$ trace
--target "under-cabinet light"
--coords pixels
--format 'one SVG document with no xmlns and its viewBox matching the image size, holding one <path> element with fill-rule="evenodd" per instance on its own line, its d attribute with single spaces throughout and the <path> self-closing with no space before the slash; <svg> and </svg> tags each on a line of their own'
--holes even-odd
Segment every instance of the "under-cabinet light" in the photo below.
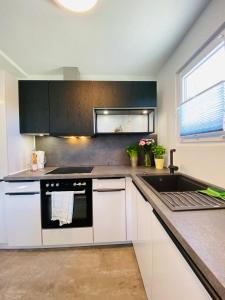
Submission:
<svg viewBox="0 0 225 300">
<path fill-rule="evenodd" d="M 91 9 L 96 5 L 98 0 L 53 0 L 57 3 L 63 7 L 72 11 L 80 13 L 85 12 Z"/>
</svg>

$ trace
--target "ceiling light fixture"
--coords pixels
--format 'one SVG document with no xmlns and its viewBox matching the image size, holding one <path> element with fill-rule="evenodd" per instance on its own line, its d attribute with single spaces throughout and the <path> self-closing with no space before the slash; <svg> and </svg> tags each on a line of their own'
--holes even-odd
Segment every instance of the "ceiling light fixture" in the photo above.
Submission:
<svg viewBox="0 0 225 300">
<path fill-rule="evenodd" d="M 80 13 L 85 12 L 91 9 L 96 5 L 98 0 L 53 0 L 57 3 L 65 8 L 70 10 L 76 12 Z"/>
</svg>

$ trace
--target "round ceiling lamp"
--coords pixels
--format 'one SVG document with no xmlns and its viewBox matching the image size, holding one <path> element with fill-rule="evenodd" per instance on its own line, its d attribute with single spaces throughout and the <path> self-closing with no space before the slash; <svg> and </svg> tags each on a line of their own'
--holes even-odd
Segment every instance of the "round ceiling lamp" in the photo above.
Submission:
<svg viewBox="0 0 225 300">
<path fill-rule="evenodd" d="M 99 0 L 55 0 L 57 3 L 63 7 L 72 11 L 80 13 L 85 12 L 91 9 L 95 6 L 98 1 Z"/>
</svg>

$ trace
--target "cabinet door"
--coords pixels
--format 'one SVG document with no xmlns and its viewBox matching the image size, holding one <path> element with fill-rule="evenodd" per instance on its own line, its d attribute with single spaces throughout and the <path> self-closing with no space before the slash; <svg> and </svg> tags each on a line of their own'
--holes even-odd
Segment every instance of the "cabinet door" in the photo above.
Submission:
<svg viewBox="0 0 225 300">
<path fill-rule="evenodd" d="M 48 81 L 19 81 L 19 102 L 20 124 L 20 133 L 49 133 L 49 109 L 48 86 Z"/>
<path fill-rule="evenodd" d="M 126 178 L 126 214 L 127 222 L 126 220 L 127 226 L 127 240 L 131 241 L 134 243 L 136 242 L 137 238 L 137 214 L 136 195 L 136 188 L 132 182 L 132 179 L 130 178 Z"/>
<path fill-rule="evenodd" d="M 156 107 L 156 81 L 93 81 L 93 99 L 94 107 L 122 108 L 131 107 Z"/>
<path fill-rule="evenodd" d="M 42 244 L 41 231 L 41 225 L 40 202 L 40 194 L 26 195 L 8 195 L 5 197 L 6 207 L 7 228 L 8 236 L 8 245 L 13 247 L 20 246 L 39 246 Z"/>
<path fill-rule="evenodd" d="M 0 182 L 0 244 L 6 244 L 7 242 L 6 228 L 5 219 L 5 209 L 4 192 L 4 187 L 3 189 L 4 183 L 2 182 Z"/>
<path fill-rule="evenodd" d="M 51 81 L 49 84 L 50 117 L 50 130 L 51 134 L 64 135 L 80 135 L 89 136 L 93 135 L 93 118 L 92 95 L 92 87 L 91 82 L 87 81 Z"/>
<path fill-rule="evenodd" d="M 137 239 L 135 243 L 134 241 L 134 246 L 135 252 L 142 277 L 148 299 L 151 299 L 152 291 L 152 233 L 152 208 L 149 203 L 150 202 L 145 201 L 144 197 L 142 196 L 138 190 L 136 190 L 137 208 Z"/>
<path fill-rule="evenodd" d="M 153 215 L 152 219 L 153 231 L 154 234 L 153 239 L 153 277 L 152 296 L 152 300 L 160 300 L 164 299 L 169 300 L 191 300 L 207 300 L 211 299 L 211 298 L 197 277 L 183 257 L 165 230 L 159 222 L 157 218 Z"/>
<path fill-rule="evenodd" d="M 115 191 L 111 192 L 93 192 L 93 210 L 94 242 L 96 243 L 119 242 L 126 241 L 126 231 L 125 208 L 125 191 Z"/>
</svg>

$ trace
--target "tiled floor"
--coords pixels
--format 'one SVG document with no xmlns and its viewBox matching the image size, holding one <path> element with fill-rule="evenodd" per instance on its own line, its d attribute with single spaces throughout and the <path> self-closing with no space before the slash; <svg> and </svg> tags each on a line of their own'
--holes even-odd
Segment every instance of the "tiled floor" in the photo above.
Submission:
<svg viewBox="0 0 225 300">
<path fill-rule="evenodd" d="M 129 247 L 82 248 L 78 249 L 21 251 L 0 251 L 0 300 L 70 300 L 74 299 L 85 300 L 108 300 L 112 299 L 137 300 L 146 300 L 146 296 L 134 253 L 133 248 Z"/>
</svg>

